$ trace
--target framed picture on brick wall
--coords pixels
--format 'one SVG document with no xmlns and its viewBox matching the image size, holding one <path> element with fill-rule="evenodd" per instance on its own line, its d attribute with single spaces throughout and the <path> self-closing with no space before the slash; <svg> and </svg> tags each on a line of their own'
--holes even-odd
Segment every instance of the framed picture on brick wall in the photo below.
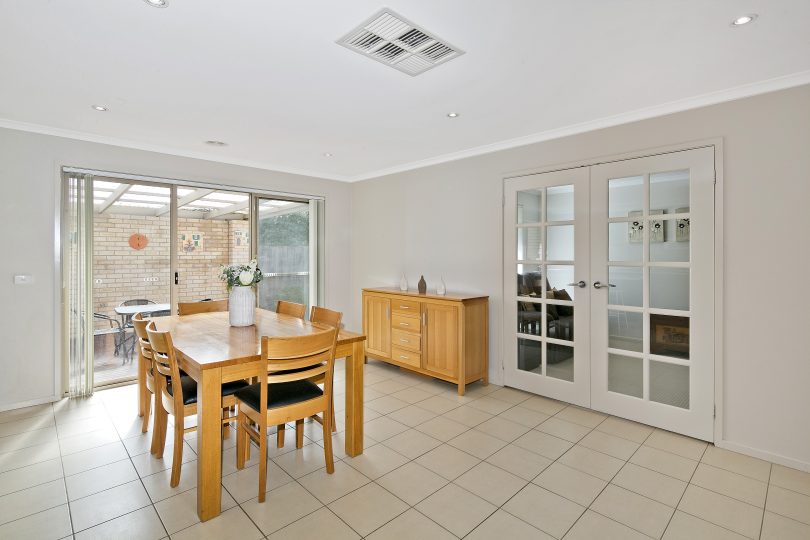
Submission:
<svg viewBox="0 0 810 540">
<path fill-rule="evenodd" d="M 198 232 L 184 232 L 180 234 L 180 253 L 196 253 L 204 251 L 204 238 L 202 233 Z"/>
</svg>

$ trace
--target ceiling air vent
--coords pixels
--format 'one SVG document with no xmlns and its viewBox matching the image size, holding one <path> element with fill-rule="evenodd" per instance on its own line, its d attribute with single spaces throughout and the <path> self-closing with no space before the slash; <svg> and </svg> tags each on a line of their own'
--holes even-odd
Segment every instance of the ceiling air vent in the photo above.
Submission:
<svg viewBox="0 0 810 540">
<path fill-rule="evenodd" d="M 385 8 L 371 17 L 359 26 L 336 42 L 341 45 L 410 75 L 417 75 L 465 53 L 463 51 L 412 23 L 389 9 Z"/>
</svg>

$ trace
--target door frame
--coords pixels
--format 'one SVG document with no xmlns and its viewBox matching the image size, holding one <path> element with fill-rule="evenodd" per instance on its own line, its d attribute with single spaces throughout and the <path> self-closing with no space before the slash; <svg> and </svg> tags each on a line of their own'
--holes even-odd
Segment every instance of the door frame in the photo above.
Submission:
<svg viewBox="0 0 810 540">
<path fill-rule="evenodd" d="M 722 444 L 724 434 L 724 334 L 723 330 L 724 314 L 724 289 L 723 284 L 724 262 L 724 143 L 721 136 L 613 154 L 598 156 L 571 161 L 524 169 L 514 170 L 503 175 L 500 182 L 502 205 L 500 216 L 500 244 L 501 262 L 500 289 L 505 277 L 503 273 L 505 194 L 507 180 L 527 176 L 581 167 L 585 167 L 707 147 L 714 147 L 715 188 L 714 193 L 714 328 L 714 430 L 714 442 Z M 505 370 L 506 336 L 502 334 L 500 362 L 501 376 L 503 380 Z M 501 322 L 500 327 L 504 328 L 505 312 L 505 300 L 502 296 Z"/>
</svg>

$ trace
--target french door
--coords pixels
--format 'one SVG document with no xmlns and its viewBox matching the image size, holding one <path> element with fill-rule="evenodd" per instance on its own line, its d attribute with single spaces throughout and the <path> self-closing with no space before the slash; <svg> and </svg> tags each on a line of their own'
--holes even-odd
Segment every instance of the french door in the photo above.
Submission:
<svg viewBox="0 0 810 540">
<path fill-rule="evenodd" d="M 713 438 L 714 368 L 714 148 L 708 147 L 512 179 L 505 184 L 505 278 L 506 318 L 505 376 L 508 385 L 706 440 Z M 573 219 L 560 224 L 554 194 L 563 186 L 572 193 Z M 536 223 L 523 222 L 529 193 L 540 193 L 539 204 L 544 205 Z M 553 241 L 560 238 L 558 226 L 569 227 L 565 236 L 571 260 L 558 260 Z M 571 355 L 556 356 L 560 336 L 571 335 Z M 568 374 L 570 360 L 572 377 L 554 377 L 563 369 Z M 533 267 L 527 266 L 526 253 L 536 259 Z M 562 284 L 559 266 L 565 267 L 566 284 Z M 534 318 L 544 321 L 535 332 Z M 514 285 L 515 272 L 518 276 L 517 290 Z"/>
</svg>

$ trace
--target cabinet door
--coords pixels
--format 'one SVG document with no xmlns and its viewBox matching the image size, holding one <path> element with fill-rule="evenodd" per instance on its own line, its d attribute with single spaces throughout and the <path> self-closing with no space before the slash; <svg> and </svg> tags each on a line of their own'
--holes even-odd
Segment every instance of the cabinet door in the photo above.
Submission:
<svg viewBox="0 0 810 540">
<path fill-rule="evenodd" d="M 364 297 L 364 305 L 363 309 L 364 317 L 364 332 L 367 337 L 366 348 L 368 355 L 389 358 L 391 351 L 391 329 L 390 314 L 391 303 L 389 298 L 377 296 L 368 295 Z"/>
<path fill-rule="evenodd" d="M 450 305 L 425 302 L 423 306 L 424 339 L 424 369 L 444 375 L 454 377 L 458 374 L 459 350 L 459 312 L 458 307 Z"/>
</svg>

